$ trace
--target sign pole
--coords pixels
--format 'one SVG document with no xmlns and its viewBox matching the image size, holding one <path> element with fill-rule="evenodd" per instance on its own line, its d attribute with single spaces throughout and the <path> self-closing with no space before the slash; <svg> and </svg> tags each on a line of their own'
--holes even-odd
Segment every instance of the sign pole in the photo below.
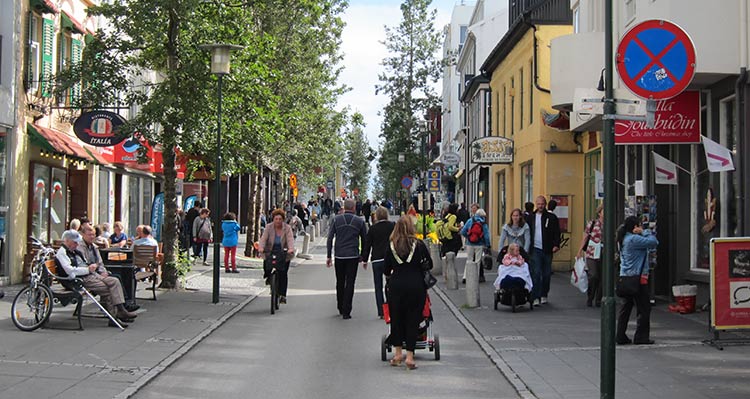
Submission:
<svg viewBox="0 0 750 399">
<path fill-rule="evenodd" d="M 617 202 L 615 195 L 615 171 L 616 165 L 615 154 L 614 119 L 605 117 L 616 113 L 614 96 L 613 79 L 614 68 L 613 61 L 613 9 L 612 0 L 605 0 L 605 90 L 603 128 L 604 164 L 604 236 L 608 241 L 614 239 L 616 219 L 615 206 Z M 613 295 L 614 279 L 614 245 L 604 245 L 603 264 L 603 280 L 602 285 L 603 293 L 601 321 L 600 392 L 600 398 L 607 399 L 615 399 L 615 365 L 616 361 L 615 346 L 615 317 L 616 303 Z"/>
</svg>

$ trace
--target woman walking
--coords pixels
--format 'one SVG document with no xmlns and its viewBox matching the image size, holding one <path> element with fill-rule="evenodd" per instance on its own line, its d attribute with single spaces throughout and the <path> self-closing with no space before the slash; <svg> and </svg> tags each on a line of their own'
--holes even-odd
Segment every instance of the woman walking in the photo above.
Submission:
<svg viewBox="0 0 750 399">
<path fill-rule="evenodd" d="M 388 210 L 381 206 L 376 209 L 374 215 L 374 223 L 368 231 L 362 252 L 362 261 L 366 263 L 369 256 L 371 258 L 373 277 L 374 275 L 375 296 L 378 316 L 382 319 L 383 315 L 384 294 L 383 293 L 383 280 L 385 257 L 386 252 L 389 247 L 391 233 L 393 232 L 395 223 L 388 220 Z"/>
<path fill-rule="evenodd" d="M 199 217 L 195 219 L 192 228 L 194 240 L 198 254 L 202 251 L 203 261 L 203 265 L 208 265 L 207 260 L 207 253 L 209 245 L 212 241 L 213 236 L 212 233 L 213 230 L 211 221 L 209 217 L 210 211 L 206 208 L 200 209 Z"/>
<path fill-rule="evenodd" d="M 511 211 L 511 214 L 507 224 L 503 225 L 499 243 L 498 250 L 502 253 L 505 248 L 511 244 L 516 244 L 520 247 L 521 253 L 525 260 L 529 260 L 528 253 L 531 244 L 530 235 L 530 230 L 528 225 L 526 222 L 522 212 L 519 208 L 516 208 Z"/>
<path fill-rule="evenodd" d="M 618 312 L 616 336 L 616 342 L 621 345 L 630 343 L 647 345 L 655 343 L 650 338 L 650 302 L 648 286 L 649 269 L 648 262 L 649 251 L 658 247 L 658 241 L 650 230 L 642 228 L 637 217 L 631 216 L 624 219 L 623 228 L 618 233 L 617 239 L 621 249 L 620 254 L 621 265 L 620 270 L 620 278 L 627 277 L 640 277 L 637 292 L 633 295 L 620 295 L 624 301 Z M 634 304 L 637 312 L 636 321 L 636 329 L 632 342 L 626 335 L 627 325 Z"/>
<path fill-rule="evenodd" d="M 239 273 L 236 266 L 236 253 L 238 242 L 238 233 L 241 228 L 236 220 L 236 216 L 233 212 L 229 212 L 224 215 L 222 222 L 222 227 L 223 235 L 222 244 L 225 254 L 224 258 L 225 272 L 228 273 Z M 230 267 L 230 261 L 231 263 L 231 270 Z"/>
<path fill-rule="evenodd" d="M 288 271 L 291 259 L 294 253 L 294 235 L 290 226 L 284 222 L 286 218 L 286 213 L 281 209 L 277 209 L 272 212 L 272 223 L 267 225 L 259 241 L 259 250 L 261 257 L 266 256 L 271 256 L 272 253 L 278 253 L 286 248 L 286 261 L 282 263 L 283 267 L 277 267 L 278 286 L 279 294 L 279 302 L 283 304 L 287 304 Z M 270 276 L 263 275 L 267 278 Z"/>
<path fill-rule="evenodd" d="M 599 205 L 597 209 L 597 217 L 588 223 L 576 257 L 577 260 L 582 257 L 585 252 L 586 259 L 586 270 L 588 278 L 587 300 L 586 305 L 591 308 L 595 302 L 596 307 L 601 307 L 602 295 L 601 262 L 603 222 L 603 205 Z"/>
<path fill-rule="evenodd" d="M 391 333 L 387 341 L 395 348 L 394 356 L 390 361 L 391 366 L 400 366 L 403 361 L 408 369 L 417 369 L 414 359 L 414 352 L 418 335 L 419 324 L 422 318 L 422 313 L 427 295 L 423 277 L 423 270 L 430 270 L 433 266 L 429 251 L 423 242 L 416 239 L 414 224 L 409 216 L 403 216 L 396 224 L 390 238 L 390 244 L 385 257 L 385 275 L 390 277 L 388 284 L 388 300 L 391 317 Z M 403 358 L 402 346 L 406 346 L 406 359 Z"/>
</svg>

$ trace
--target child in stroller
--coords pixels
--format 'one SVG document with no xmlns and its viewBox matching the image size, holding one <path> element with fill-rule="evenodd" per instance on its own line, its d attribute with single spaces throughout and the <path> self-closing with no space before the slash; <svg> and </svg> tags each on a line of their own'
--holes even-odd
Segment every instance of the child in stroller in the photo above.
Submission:
<svg viewBox="0 0 750 399">
<path fill-rule="evenodd" d="M 499 256 L 502 260 L 498 268 L 498 276 L 494 283 L 496 290 L 494 304 L 494 309 L 497 310 L 497 304 L 501 303 L 512 307 L 512 311 L 515 312 L 517 306 L 524 305 L 527 301 L 533 311 L 533 306 L 530 295 L 533 284 L 526 259 L 521 253 L 521 247 L 517 244 L 513 243 L 502 250 Z"/>
</svg>

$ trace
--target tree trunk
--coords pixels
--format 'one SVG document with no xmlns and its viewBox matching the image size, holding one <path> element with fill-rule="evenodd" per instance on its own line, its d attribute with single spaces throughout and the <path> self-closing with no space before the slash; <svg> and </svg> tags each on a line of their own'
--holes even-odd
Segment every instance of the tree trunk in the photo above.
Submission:
<svg viewBox="0 0 750 399">
<path fill-rule="evenodd" d="M 244 252 L 244 256 L 250 257 L 255 254 L 253 243 L 256 241 L 254 238 L 256 219 L 255 207 L 254 202 L 255 192 L 257 189 L 255 176 L 258 172 L 250 173 L 250 187 L 248 193 L 248 200 L 249 204 L 247 214 L 247 221 L 246 246 Z"/>
<path fill-rule="evenodd" d="M 263 203 L 263 199 L 261 187 L 262 187 L 263 175 L 263 168 L 262 163 L 258 159 L 257 166 L 257 172 L 255 176 L 256 180 L 252 183 L 255 188 L 255 201 L 254 203 L 255 217 L 253 225 L 253 241 L 259 241 L 261 236 L 260 225 L 260 216 L 266 207 Z M 267 218 L 267 225 L 269 222 Z"/>
<path fill-rule="evenodd" d="M 162 272 L 161 288 L 167 288 L 171 289 L 177 287 L 177 270 L 175 266 L 175 247 L 177 236 L 177 220 L 176 216 L 177 208 L 176 200 L 175 185 L 177 174 L 175 168 L 175 151 L 164 151 L 163 156 L 164 192 L 164 204 L 165 210 L 162 240 L 164 258 Z M 165 127 L 165 137 L 177 137 L 177 131 L 169 132 L 172 128 Z M 174 148 L 174 144 L 168 144 L 164 148 Z"/>
</svg>

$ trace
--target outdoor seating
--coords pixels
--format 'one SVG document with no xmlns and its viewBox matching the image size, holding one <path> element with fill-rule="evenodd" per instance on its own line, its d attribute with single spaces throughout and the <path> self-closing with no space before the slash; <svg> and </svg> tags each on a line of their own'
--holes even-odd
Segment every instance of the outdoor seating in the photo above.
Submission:
<svg viewBox="0 0 750 399">
<path fill-rule="evenodd" d="M 158 281 L 158 277 L 160 272 L 160 265 L 157 259 L 157 253 L 158 249 L 156 246 L 142 245 L 135 245 L 133 248 L 133 264 L 138 270 L 135 274 L 135 280 L 142 282 L 149 280 L 151 281 L 153 300 L 156 300 L 156 285 Z"/>
</svg>

